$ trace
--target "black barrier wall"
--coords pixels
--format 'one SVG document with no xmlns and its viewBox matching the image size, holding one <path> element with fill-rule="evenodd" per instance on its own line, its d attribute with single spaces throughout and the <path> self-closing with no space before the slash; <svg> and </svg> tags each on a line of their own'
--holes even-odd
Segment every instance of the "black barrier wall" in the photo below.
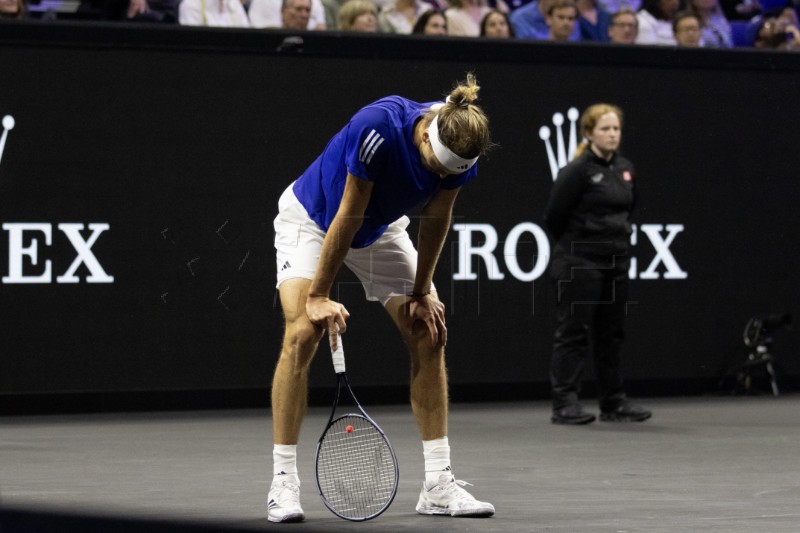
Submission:
<svg viewBox="0 0 800 533">
<path fill-rule="evenodd" d="M 622 152 L 636 164 L 639 189 L 625 370 L 631 383 L 660 383 L 675 392 L 694 380 L 714 384 L 724 369 L 746 360 L 741 330 L 753 314 L 793 311 L 799 295 L 796 275 L 800 196 L 794 162 L 800 89 L 798 56 L 745 52 L 486 42 L 310 34 L 286 44 L 280 32 L 88 26 L 3 25 L 0 32 L 0 104 L 4 141 L 0 164 L 2 362 L 0 394 L 10 397 L 65 393 L 263 390 L 265 399 L 281 338 L 281 317 L 276 298 L 271 226 L 280 193 L 318 154 L 326 142 L 360 106 L 392 93 L 424 101 L 440 98 L 467 70 L 477 73 L 498 148 L 479 163 L 479 178 L 460 193 L 451 234 L 435 279 L 448 310 L 450 376 L 454 387 L 487 384 L 532 391 L 546 381 L 553 326 L 553 290 L 548 280 L 549 245 L 540 220 L 556 170 L 566 162 L 575 111 L 601 100 L 616 103 L 626 112 Z M 399 338 L 377 304 L 364 303 L 361 287 L 345 274 L 335 289 L 352 314 L 346 339 L 352 380 L 364 386 L 401 386 L 407 382 L 408 362 Z M 782 377 L 800 376 L 797 334 L 779 331 L 773 347 Z M 315 362 L 311 386 L 328 385 L 331 375 L 327 357 Z"/>
</svg>

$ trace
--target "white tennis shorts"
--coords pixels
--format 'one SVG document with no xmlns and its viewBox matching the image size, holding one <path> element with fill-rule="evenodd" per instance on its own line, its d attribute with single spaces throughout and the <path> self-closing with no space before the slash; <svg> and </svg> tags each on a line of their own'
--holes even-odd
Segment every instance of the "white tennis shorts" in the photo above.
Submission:
<svg viewBox="0 0 800 533">
<path fill-rule="evenodd" d="M 406 295 L 412 292 L 416 273 L 417 252 L 406 230 L 410 222 L 405 216 L 390 225 L 378 240 L 366 248 L 350 249 L 343 263 L 361 280 L 367 300 L 380 301 L 384 306 L 391 297 Z M 277 288 L 284 281 L 292 278 L 313 279 L 319 260 L 325 233 L 310 217 L 295 195 L 290 184 L 279 199 L 279 213 L 274 220 L 277 273 Z"/>
</svg>

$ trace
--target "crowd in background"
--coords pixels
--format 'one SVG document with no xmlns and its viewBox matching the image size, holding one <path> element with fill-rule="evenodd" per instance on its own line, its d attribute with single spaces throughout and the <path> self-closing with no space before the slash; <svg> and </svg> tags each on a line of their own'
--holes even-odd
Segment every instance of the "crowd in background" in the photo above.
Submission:
<svg viewBox="0 0 800 533">
<path fill-rule="evenodd" d="M 610 43 L 716 48 L 750 47 L 779 50 L 800 50 L 798 23 L 799 0 L 0 0 L 0 18 L 29 19 L 91 19 L 164 23 L 180 25 L 321 31 L 327 30 L 397 34 L 443 35 L 499 39 L 528 39 L 558 42 L 588 41 Z"/>
</svg>

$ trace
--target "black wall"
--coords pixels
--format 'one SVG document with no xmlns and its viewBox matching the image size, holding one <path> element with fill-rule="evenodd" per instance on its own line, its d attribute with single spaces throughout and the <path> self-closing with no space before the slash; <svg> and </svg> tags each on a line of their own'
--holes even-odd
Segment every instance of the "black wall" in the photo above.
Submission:
<svg viewBox="0 0 800 533">
<path fill-rule="evenodd" d="M 450 375 L 454 389 L 477 391 L 499 400 L 515 389 L 533 397 L 545 390 L 553 324 L 553 292 L 546 273 L 531 282 L 514 278 L 509 262 L 529 272 L 543 250 L 524 232 L 510 261 L 502 251 L 509 232 L 523 222 L 539 225 L 552 181 L 546 148 L 538 133 L 546 125 L 557 152 L 552 115 L 600 101 L 616 102 L 626 113 L 622 152 L 636 163 L 640 202 L 634 217 L 638 230 L 625 374 L 642 392 L 690 390 L 689 383 L 716 383 L 723 369 L 746 359 L 741 330 L 753 314 L 794 311 L 800 293 L 794 276 L 800 256 L 800 190 L 794 165 L 800 104 L 800 56 L 744 51 L 683 50 L 448 39 L 429 41 L 407 38 L 308 34 L 300 46 L 281 46 L 287 33 L 138 27 L 7 24 L 0 27 L 0 116 L 14 116 L 0 164 L 0 274 L 0 395 L 8 400 L 61 394 L 253 390 L 265 401 L 280 342 L 281 318 L 274 287 L 272 224 L 279 194 L 320 151 L 329 137 L 361 106 L 390 93 L 424 101 L 439 98 L 468 70 L 477 73 L 498 148 L 480 162 L 480 178 L 461 191 L 455 224 L 490 224 L 499 238 L 494 254 L 505 279 L 499 280 L 476 255 L 469 261 L 476 280 L 464 280 L 459 268 L 460 233 L 452 231 L 435 279 L 448 309 Z M 345 274 L 336 289 L 352 314 L 347 341 L 350 377 L 361 386 L 400 387 L 407 382 L 407 355 L 378 305 L 364 302 L 361 288 Z M 80 264 L 77 283 L 57 283 L 78 254 L 59 224 L 109 224 L 89 249 L 113 283 L 89 283 L 90 268 Z M 778 331 L 773 348 L 784 379 L 800 375 L 797 334 Z M 657 261 L 650 280 L 640 278 L 658 253 L 644 230 L 656 235 L 653 225 L 662 225 L 661 240 L 674 233 L 667 253 L 687 277 L 675 280 L 663 261 Z M 21 231 L 27 252 L 11 251 L 14 229 L 33 222 L 52 226 L 51 245 L 40 231 Z M 10 273 L 21 257 L 24 277 L 40 276 L 51 261 L 51 283 L 19 283 Z M 322 356 L 312 371 L 312 387 L 327 386 L 331 377 L 328 359 Z M 484 233 L 473 233 L 473 246 L 481 246 Z"/>
</svg>

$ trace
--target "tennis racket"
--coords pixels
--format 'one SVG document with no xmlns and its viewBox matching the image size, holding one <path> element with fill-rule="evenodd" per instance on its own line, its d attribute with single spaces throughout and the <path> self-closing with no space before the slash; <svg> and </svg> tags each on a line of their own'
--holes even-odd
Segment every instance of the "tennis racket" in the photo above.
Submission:
<svg viewBox="0 0 800 533">
<path fill-rule="evenodd" d="M 383 431 L 367 414 L 357 400 L 347 378 L 341 337 L 338 333 L 338 349 L 332 351 L 334 369 L 337 377 L 336 396 L 328 423 L 319 440 L 316 453 L 315 478 L 323 503 L 336 515 L 346 520 L 363 521 L 377 517 L 387 509 L 396 495 L 399 478 L 397 460 L 393 449 Z M 336 412 L 345 391 L 358 411 L 336 416 Z"/>
</svg>

